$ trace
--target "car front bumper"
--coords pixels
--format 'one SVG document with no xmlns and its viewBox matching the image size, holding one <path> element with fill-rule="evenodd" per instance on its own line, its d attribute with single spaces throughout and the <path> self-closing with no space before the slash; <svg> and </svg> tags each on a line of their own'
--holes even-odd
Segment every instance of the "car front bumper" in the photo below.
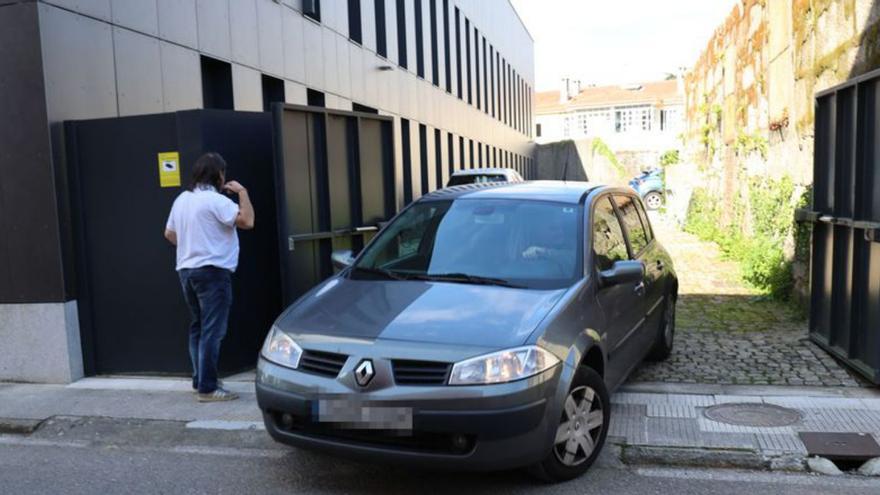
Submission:
<svg viewBox="0 0 880 495">
<path fill-rule="evenodd" d="M 336 380 L 278 366 L 261 358 L 258 368 L 256 388 L 258 404 L 262 411 L 267 431 L 277 441 L 295 446 L 309 448 L 366 460 L 390 461 L 439 468 L 470 470 L 506 469 L 533 464 L 543 459 L 550 451 L 561 413 L 559 407 L 565 395 L 567 367 L 561 364 L 528 379 L 502 384 L 474 386 L 408 386 L 392 385 L 367 393 L 354 390 Z M 369 402 L 370 406 L 406 407 L 412 409 L 412 429 L 404 431 L 351 429 L 316 421 L 316 403 L 323 399 L 342 397 Z"/>
</svg>

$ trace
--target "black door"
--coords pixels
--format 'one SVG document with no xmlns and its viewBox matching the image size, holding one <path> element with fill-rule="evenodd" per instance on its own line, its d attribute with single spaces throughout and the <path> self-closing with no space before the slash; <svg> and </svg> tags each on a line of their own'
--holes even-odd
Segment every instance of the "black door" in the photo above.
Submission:
<svg viewBox="0 0 880 495">
<path fill-rule="evenodd" d="M 271 118 L 269 114 L 210 110 L 200 110 L 166 114 L 72 122 L 65 123 L 67 158 L 76 244 L 77 299 L 86 374 L 113 373 L 189 373 L 191 369 L 187 343 L 189 314 L 183 299 L 175 267 L 175 250 L 162 235 L 172 203 L 185 187 L 193 161 L 205 151 L 218 151 L 228 160 L 228 178 L 240 180 L 250 191 L 258 219 L 255 230 L 239 233 L 241 250 L 239 266 L 233 278 L 234 301 L 227 335 L 221 350 L 220 369 L 229 372 L 253 366 L 263 337 L 281 308 L 273 179 Z M 161 181 L 159 153 L 178 152 L 180 185 Z"/>
</svg>

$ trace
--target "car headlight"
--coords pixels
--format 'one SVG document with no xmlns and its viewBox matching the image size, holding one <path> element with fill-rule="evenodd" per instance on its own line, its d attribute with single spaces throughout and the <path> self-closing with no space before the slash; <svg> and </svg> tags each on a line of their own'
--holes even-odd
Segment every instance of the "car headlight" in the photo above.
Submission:
<svg viewBox="0 0 880 495">
<path fill-rule="evenodd" d="M 453 367 L 449 381 L 449 385 L 465 385 L 502 383 L 526 378 L 542 372 L 556 365 L 560 360 L 551 353 L 537 346 L 524 346 L 475 357 L 456 363 Z"/>
<path fill-rule="evenodd" d="M 297 368 L 303 352 L 302 348 L 290 337 L 285 333 L 273 325 L 264 343 L 261 353 L 264 358 L 275 363 L 286 367 Z"/>
</svg>

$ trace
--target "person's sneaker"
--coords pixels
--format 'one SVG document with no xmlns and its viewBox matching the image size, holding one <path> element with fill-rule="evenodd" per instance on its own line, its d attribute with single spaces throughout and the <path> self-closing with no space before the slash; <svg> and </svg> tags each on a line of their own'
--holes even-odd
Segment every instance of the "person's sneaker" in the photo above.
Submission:
<svg viewBox="0 0 880 495">
<path fill-rule="evenodd" d="M 222 380 L 218 379 L 217 382 L 217 388 L 224 388 L 224 384 Z M 193 389 L 192 390 L 193 394 L 197 395 L 199 394 L 197 385 L 191 388 Z"/>
<path fill-rule="evenodd" d="M 238 399 L 239 397 L 236 393 L 226 390 L 219 387 L 210 393 L 198 393 L 198 402 L 212 402 L 229 401 Z"/>
</svg>

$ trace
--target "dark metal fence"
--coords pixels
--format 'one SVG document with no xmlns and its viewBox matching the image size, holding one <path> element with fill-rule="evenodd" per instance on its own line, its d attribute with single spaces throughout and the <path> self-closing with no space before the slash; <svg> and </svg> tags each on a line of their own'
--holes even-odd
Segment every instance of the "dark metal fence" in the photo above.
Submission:
<svg viewBox="0 0 880 495">
<path fill-rule="evenodd" d="M 880 71 L 876 71 L 816 94 L 813 207 L 811 211 L 799 210 L 798 220 L 813 222 L 811 266 L 811 293 L 810 336 L 812 340 L 848 364 L 875 384 L 880 384 L 880 163 L 880 138 L 878 134 Z"/>
</svg>

